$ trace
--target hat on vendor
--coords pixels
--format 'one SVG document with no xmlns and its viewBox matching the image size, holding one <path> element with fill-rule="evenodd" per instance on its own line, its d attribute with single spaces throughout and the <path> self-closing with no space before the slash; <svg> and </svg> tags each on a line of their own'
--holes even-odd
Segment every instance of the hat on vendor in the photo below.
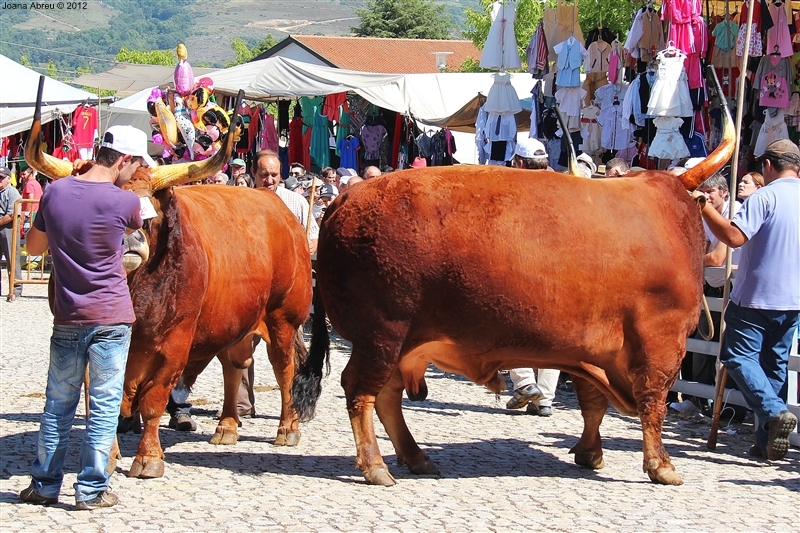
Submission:
<svg viewBox="0 0 800 533">
<path fill-rule="evenodd" d="M 414 168 L 423 168 L 427 167 L 427 160 L 424 158 L 420 157 L 416 157 L 409 167 Z"/>
<path fill-rule="evenodd" d="M 800 149 L 793 141 L 786 139 L 782 139 L 773 142 L 767 146 L 762 156 L 764 158 L 788 156 L 792 156 L 800 162 Z"/>
<path fill-rule="evenodd" d="M 537 139 L 529 137 L 527 137 L 518 141 L 513 154 L 526 159 L 530 159 L 544 157 L 548 155 L 545 147 L 543 143 Z"/>
<path fill-rule="evenodd" d="M 295 191 L 300 185 L 300 181 L 295 177 L 294 176 L 290 176 L 284 180 L 284 184 L 285 188 L 291 191 Z"/>
<path fill-rule="evenodd" d="M 597 166 L 590 155 L 584 152 L 576 157 L 578 163 L 583 164 L 588 167 L 592 174 L 597 174 Z"/>
<path fill-rule="evenodd" d="M 129 125 L 116 125 L 108 128 L 104 134 L 101 146 L 115 151 L 125 155 L 129 155 L 135 157 L 141 157 L 144 161 L 147 167 L 154 168 L 158 166 L 148 153 L 147 148 L 147 134 L 143 131 Z"/>
</svg>

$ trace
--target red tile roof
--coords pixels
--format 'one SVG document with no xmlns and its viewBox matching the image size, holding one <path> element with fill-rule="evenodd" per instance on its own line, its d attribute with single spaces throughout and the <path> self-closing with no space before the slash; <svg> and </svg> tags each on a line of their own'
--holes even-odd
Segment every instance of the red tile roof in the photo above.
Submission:
<svg viewBox="0 0 800 533">
<path fill-rule="evenodd" d="M 338 68 L 368 72 L 405 74 L 412 73 L 437 73 L 436 58 L 433 52 L 453 52 L 447 55 L 447 71 L 458 71 L 463 61 L 470 57 L 479 62 L 482 52 L 470 41 L 458 40 L 405 39 L 358 37 L 294 35 L 289 37 Z"/>
</svg>

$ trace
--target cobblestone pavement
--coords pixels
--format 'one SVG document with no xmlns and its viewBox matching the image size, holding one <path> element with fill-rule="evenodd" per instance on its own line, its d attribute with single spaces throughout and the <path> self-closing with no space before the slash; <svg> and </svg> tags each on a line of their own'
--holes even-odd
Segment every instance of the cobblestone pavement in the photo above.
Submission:
<svg viewBox="0 0 800 533">
<path fill-rule="evenodd" d="M 123 457 L 111 483 L 121 502 L 112 508 L 88 512 L 73 511 L 77 448 L 83 433 L 83 401 L 79 406 L 59 504 L 48 507 L 20 504 L 17 495 L 28 483 L 28 470 L 35 456 L 39 416 L 42 412 L 51 324 L 44 287 L 28 285 L 17 303 L 0 302 L 0 531 L 55 532 L 202 531 L 797 531 L 800 527 L 800 452 L 792 448 L 785 461 L 771 464 L 749 458 L 746 452 L 752 441 L 752 424 L 733 425 L 730 434 L 721 434 L 716 452 L 705 450 L 708 419 L 668 417 L 664 432 L 666 447 L 685 482 L 680 488 L 653 485 L 642 471 L 640 422 L 610 410 L 603 424 L 606 469 L 595 472 L 575 466 L 568 451 L 581 434 L 582 422 L 574 393 L 559 390 L 553 418 L 541 418 L 504 410 L 505 400 L 460 377 L 433 370 L 428 372 L 429 397 L 424 403 L 403 402 L 410 431 L 441 470 L 441 477 L 417 477 L 395 464 L 393 447 L 376 419 L 381 452 L 399 484 L 390 488 L 368 486 L 353 465 L 355 447 L 338 378 L 349 354 L 345 343 L 337 343 L 315 420 L 302 426 L 302 439 L 298 448 L 273 447 L 279 412 L 279 394 L 262 344 L 256 354 L 257 418 L 245 420 L 238 445 L 226 447 L 209 445 L 223 396 L 219 363 L 212 363 L 199 380 L 192 395 L 198 427 L 196 433 L 180 433 L 167 429 L 168 417 L 162 418 L 161 437 L 166 456 L 166 475 L 153 481 L 126 478 L 139 438 L 131 433 L 120 436 Z"/>
</svg>

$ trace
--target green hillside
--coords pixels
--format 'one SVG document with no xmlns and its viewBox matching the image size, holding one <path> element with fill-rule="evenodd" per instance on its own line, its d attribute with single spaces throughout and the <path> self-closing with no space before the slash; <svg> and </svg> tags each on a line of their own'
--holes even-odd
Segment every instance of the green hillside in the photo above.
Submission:
<svg viewBox="0 0 800 533">
<path fill-rule="evenodd" d="M 34 67 L 43 67 L 52 61 L 55 65 L 57 77 L 71 79 L 78 68 L 96 72 L 106 70 L 112 66 L 114 57 L 122 47 L 140 50 L 173 50 L 179 41 L 187 44 L 190 62 L 195 66 L 221 67 L 235 56 L 229 44 L 233 38 L 241 39 L 252 46 L 270 35 L 279 40 L 290 34 L 345 35 L 350 34 L 350 27 L 359 25 L 354 10 L 364 5 L 364 0 L 91 0 L 79 3 L 84 9 L 35 10 L 30 8 L 0 9 L 0 53 L 18 62 L 23 61 Z M 442 0 L 457 26 L 464 26 L 464 7 L 479 8 L 479 0 Z M 27 5 L 16 1 L 17 6 Z"/>
</svg>

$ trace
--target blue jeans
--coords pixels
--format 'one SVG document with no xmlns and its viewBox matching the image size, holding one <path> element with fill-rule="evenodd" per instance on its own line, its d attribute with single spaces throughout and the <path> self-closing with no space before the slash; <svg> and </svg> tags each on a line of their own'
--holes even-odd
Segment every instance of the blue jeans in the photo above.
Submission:
<svg viewBox="0 0 800 533">
<path fill-rule="evenodd" d="M 52 333 L 45 409 L 42 415 L 38 442 L 37 457 L 31 469 L 32 484 L 39 494 L 46 497 L 58 497 L 63 479 L 63 468 L 87 362 L 89 366 L 89 416 L 81 448 L 79 472 L 75 486 L 76 502 L 92 499 L 107 488 L 109 475 L 105 472 L 115 436 L 122 395 L 125 369 L 131 337 L 131 324 L 110 325 L 71 326 L 55 325 Z"/>
<path fill-rule="evenodd" d="M 756 430 L 756 444 L 763 449 L 767 448 L 768 434 L 767 423 L 771 417 L 788 408 L 785 401 L 787 393 L 786 383 L 788 362 L 791 345 L 800 317 L 800 311 L 779 311 L 755 309 L 742 307 L 730 301 L 725 313 L 726 328 L 724 333 L 720 355 L 720 360 L 738 386 L 748 405 L 758 415 L 758 426 Z"/>
</svg>

